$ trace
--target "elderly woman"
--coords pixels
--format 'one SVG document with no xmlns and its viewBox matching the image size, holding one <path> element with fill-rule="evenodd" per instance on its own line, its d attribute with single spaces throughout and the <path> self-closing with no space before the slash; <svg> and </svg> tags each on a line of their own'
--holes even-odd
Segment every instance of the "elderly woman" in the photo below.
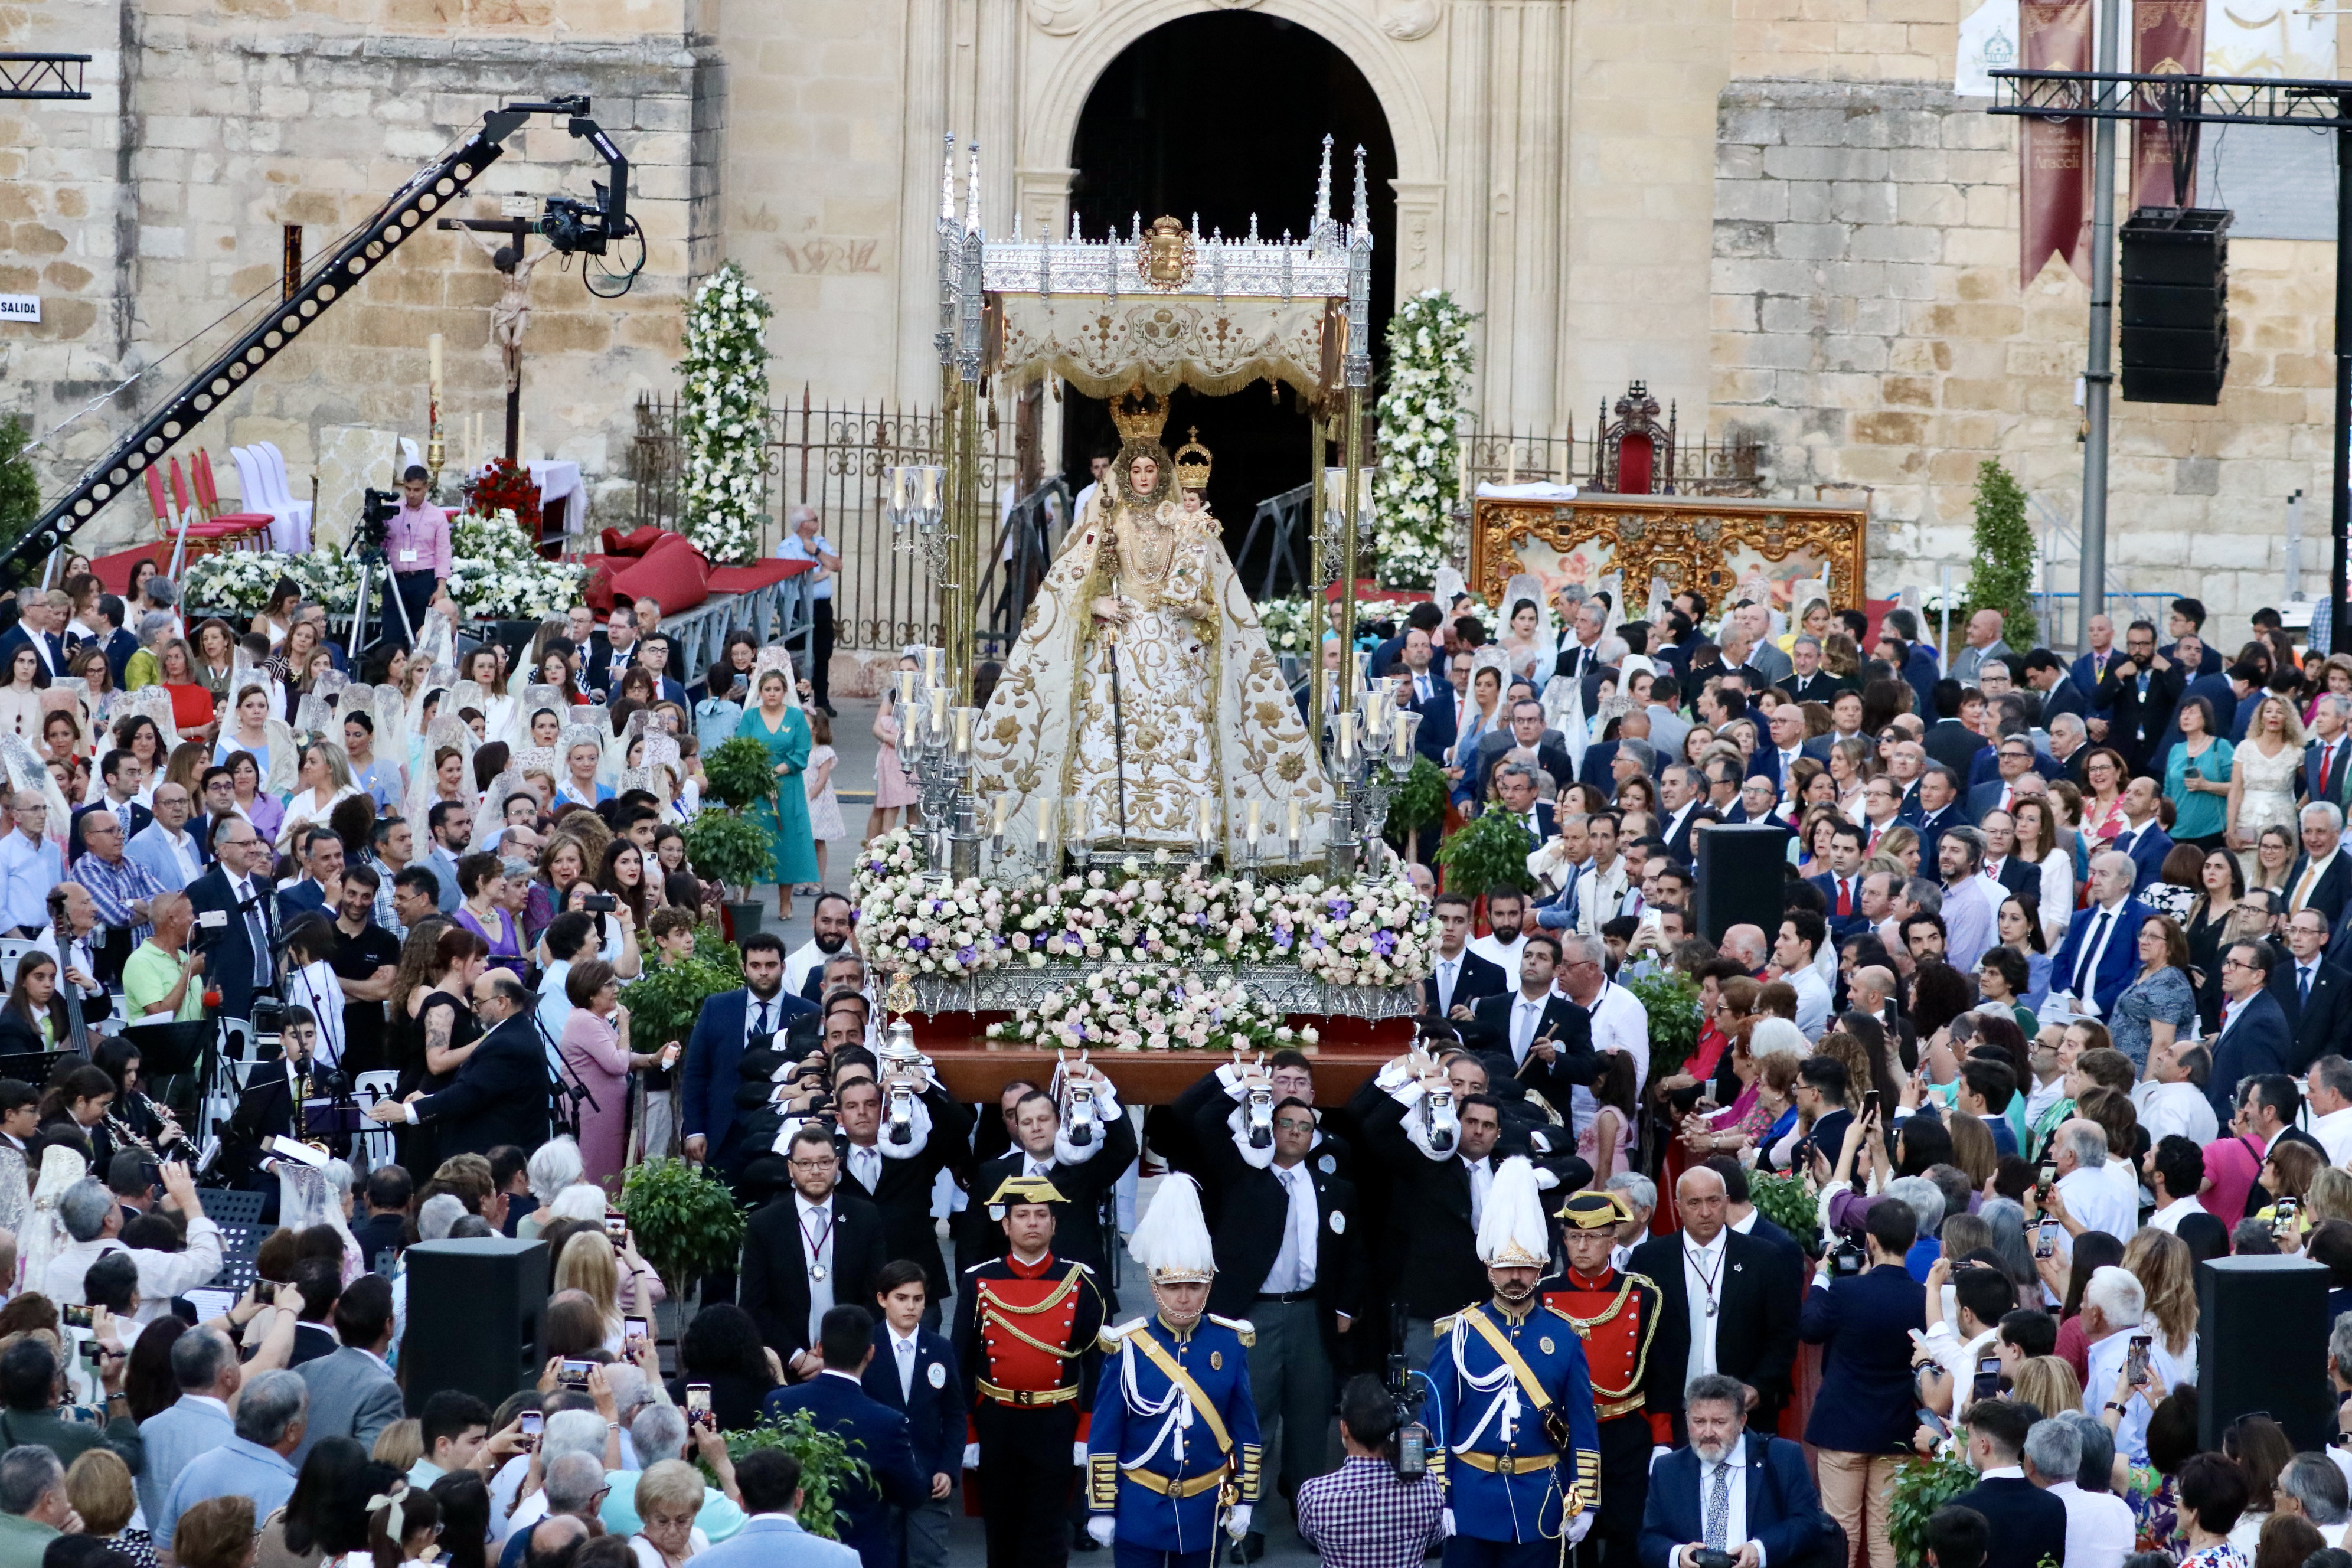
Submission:
<svg viewBox="0 0 2352 1568">
<path fill-rule="evenodd" d="M 551 1139 L 530 1155 L 526 1169 L 526 1184 L 536 1205 L 520 1218 L 515 1228 L 520 1239 L 534 1239 L 554 1216 L 552 1206 L 563 1191 L 583 1182 L 583 1166 L 578 1143 L 570 1136 L 561 1135 Z"/>
<path fill-rule="evenodd" d="M 680 1458 L 664 1458 L 650 1465 L 638 1475 L 633 1499 L 641 1527 L 628 1542 L 640 1568 L 676 1568 L 703 1550 L 709 1542 L 694 1522 L 703 1505 L 705 1489 L 699 1472 Z"/>
<path fill-rule="evenodd" d="M 1769 1016 L 1757 1020 L 1748 1035 L 1747 1053 L 1757 1064 L 1756 1075 L 1735 1102 L 1710 1117 L 1694 1117 L 1686 1126 L 1685 1140 L 1695 1153 L 1739 1152 L 1751 1147 L 1766 1151 L 1794 1124 L 1797 1116 L 1792 1089 L 1808 1048 L 1802 1034 L 1790 1020 Z"/>
<path fill-rule="evenodd" d="M 619 982 L 612 964 L 593 958 L 575 962 L 565 979 L 565 994 L 572 1005 L 558 1045 L 567 1072 L 589 1092 L 579 1107 L 581 1157 L 587 1181 L 601 1184 L 620 1174 L 625 1167 L 627 1133 L 627 1080 L 632 1066 L 657 1066 L 657 1058 L 630 1052 L 630 1014 L 619 1002 Z"/>
<path fill-rule="evenodd" d="M 141 616 L 136 633 L 138 647 L 125 662 L 121 685 L 124 690 L 135 690 L 159 682 L 162 677 L 160 662 L 161 649 L 172 637 L 175 619 L 168 611 L 151 610 Z"/>
</svg>

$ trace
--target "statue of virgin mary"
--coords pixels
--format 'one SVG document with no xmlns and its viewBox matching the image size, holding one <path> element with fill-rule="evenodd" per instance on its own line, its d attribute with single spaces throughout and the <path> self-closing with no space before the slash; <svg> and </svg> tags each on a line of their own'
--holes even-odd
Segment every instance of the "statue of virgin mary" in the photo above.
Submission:
<svg viewBox="0 0 2352 1568">
<path fill-rule="evenodd" d="M 1278 859 L 1296 807 L 1303 857 L 1321 851 L 1332 795 L 1295 701 L 1222 543 L 1218 522 L 1195 499 L 1209 476 L 1209 453 L 1194 441 L 1172 462 L 1160 439 L 1167 402 L 1138 386 L 1111 405 L 1123 442 L 1107 479 L 1072 528 L 1040 587 L 975 736 L 976 793 L 992 812 L 995 796 L 1009 796 L 1008 839 L 1026 850 L 1043 838 L 1056 859 L 1062 844 L 1091 840 L 1097 848 L 1183 848 L 1198 844 L 1204 814 L 1212 844 L 1237 866 L 1254 817 L 1265 832 L 1264 853 Z"/>
</svg>

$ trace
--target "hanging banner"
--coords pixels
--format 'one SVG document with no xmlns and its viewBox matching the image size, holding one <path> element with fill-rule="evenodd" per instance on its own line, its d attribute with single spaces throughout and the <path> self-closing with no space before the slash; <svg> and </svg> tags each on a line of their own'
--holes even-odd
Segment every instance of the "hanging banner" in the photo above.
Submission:
<svg viewBox="0 0 2352 1568">
<path fill-rule="evenodd" d="M 2134 0 L 2132 17 L 2134 74 L 2190 75 L 2203 70 L 2205 0 Z M 2160 121 L 2134 121 L 2131 153 L 2130 206 L 2194 206 L 2195 125 L 2180 125 L 2185 184 L 2176 192 L 2174 127 Z"/>
<path fill-rule="evenodd" d="M 2090 121 L 2028 117 L 2021 121 L 2021 288 L 2031 284 L 2054 253 L 2088 281 Z M 2020 0 L 2019 13 L 2023 69 L 2085 72 L 2091 68 L 2092 13 L 2089 0 Z"/>
</svg>

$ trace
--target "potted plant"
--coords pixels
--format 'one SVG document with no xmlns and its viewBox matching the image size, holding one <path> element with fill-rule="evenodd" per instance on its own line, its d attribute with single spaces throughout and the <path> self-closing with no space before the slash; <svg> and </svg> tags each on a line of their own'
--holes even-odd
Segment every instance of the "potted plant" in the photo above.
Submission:
<svg viewBox="0 0 2352 1568">
<path fill-rule="evenodd" d="M 1448 785 L 1443 770 L 1428 757 L 1418 754 L 1391 797 L 1383 837 L 1409 858 L 1419 858 L 1418 834 L 1442 824 L 1448 802 Z"/>
<path fill-rule="evenodd" d="M 757 822 L 722 806 L 705 805 L 681 829 L 688 861 L 698 875 L 719 882 L 738 895 L 725 903 L 738 942 L 761 930 L 761 908 L 751 898 L 752 885 L 769 879 L 773 866 L 768 831 Z"/>
<path fill-rule="evenodd" d="M 683 1159 L 658 1158 L 629 1168 L 616 1205 L 625 1215 L 640 1255 L 656 1269 L 667 1286 L 669 1305 L 684 1301 L 708 1274 L 733 1269 L 739 1258 L 747 1222 L 727 1185 Z"/>
<path fill-rule="evenodd" d="M 1506 810 L 1489 808 L 1455 834 L 1438 850 L 1438 863 L 1444 873 L 1446 888 L 1478 899 L 1496 890 L 1528 891 L 1534 884 L 1526 862 L 1534 847 L 1524 826 Z"/>
<path fill-rule="evenodd" d="M 852 1442 L 832 1428 L 818 1426 L 811 1410 L 802 1409 L 765 1418 L 758 1427 L 726 1435 L 730 1459 L 739 1463 L 751 1452 L 768 1448 L 781 1448 L 800 1462 L 803 1498 L 794 1516 L 802 1528 L 822 1537 L 837 1538 L 835 1499 L 845 1486 L 871 1480 L 870 1464 L 851 1452 Z"/>
<path fill-rule="evenodd" d="M 1651 1051 L 1651 1076 L 1654 1082 L 1678 1071 L 1693 1053 L 1704 1022 L 1700 1016 L 1700 996 L 1697 985 L 1684 971 L 1659 967 L 1623 982 L 1644 1007 L 1649 1023 Z"/>
<path fill-rule="evenodd" d="M 769 800 L 777 791 L 780 783 L 765 744 L 749 735 L 738 735 L 709 750 L 702 758 L 706 796 L 714 798 L 732 811 L 742 811 L 755 803 Z"/>
<path fill-rule="evenodd" d="M 642 975 L 624 987 L 621 999 L 631 1014 L 634 1037 L 647 1042 L 646 1050 L 689 1040 L 700 1007 L 711 996 L 743 986 L 739 950 L 723 941 L 715 926 L 705 924 L 696 930 L 694 951 L 680 961 L 667 961 L 657 949 L 646 954 Z"/>
</svg>

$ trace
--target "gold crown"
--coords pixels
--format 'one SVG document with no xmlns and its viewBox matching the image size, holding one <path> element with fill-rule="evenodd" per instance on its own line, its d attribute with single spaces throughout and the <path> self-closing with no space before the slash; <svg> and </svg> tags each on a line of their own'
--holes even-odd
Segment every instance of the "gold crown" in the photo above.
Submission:
<svg viewBox="0 0 2352 1568">
<path fill-rule="evenodd" d="M 1159 441 L 1169 413 L 1168 398 L 1149 391 L 1139 381 L 1124 393 L 1109 402 L 1109 413 L 1124 444 L 1153 444 Z"/>
<path fill-rule="evenodd" d="M 1199 443 L 1197 426 L 1188 428 L 1189 442 L 1174 453 L 1174 469 L 1178 487 L 1188 489 L 1205 489 L 1212 472 L 1212 456 L 1208 448 Z"/>
</svg>

